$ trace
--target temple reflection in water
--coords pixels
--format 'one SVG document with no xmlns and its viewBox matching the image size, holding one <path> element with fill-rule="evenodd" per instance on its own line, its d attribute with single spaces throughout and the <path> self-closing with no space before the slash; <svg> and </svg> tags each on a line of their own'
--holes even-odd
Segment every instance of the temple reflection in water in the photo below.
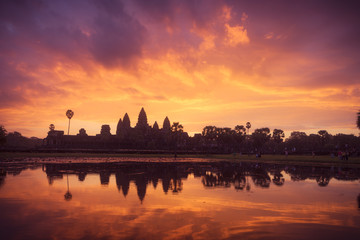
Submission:
<svg viewBox="0 0 360 240">
<path fill-rule="evenodd" d="M 17 161 L 1 161 L 0 166 L 0 231 L 1 239 L 175 239 L 342 239 L 358 239 L 360 232 L 360 168 L 302 166 L 265 164 L 250 162 L 211 162 L 206 159 L 177 159 L 177 163 L 171 159 L 159 158 L 138 160 L 130 158 L 119 159 L 115 158 L 103 159 L 66 158 L 62 159 L 24 159 Z"/>
<path fill-rule="evenodd" d="M 103 162 L 99 163 L 4 163 L 0 165 L 0 188 L 4 183 L 6 175 L 19 175 L 23 170 L 41 168 L 46 173 L 49 185 L 51 185 L 59 179 L 63 179 L 69 175 L 76 175 L 79 182 L 86 181 L 87 175 L 99 175 L 99 183 L 102 185 L 109 185 L 110 177 L 114 174 L 117 188 L 125 197 L 129 194 L 130 183 L 134 183 L 136 187 L 138 197 L 142 203 L 145 198 L 147 185 L 151 184 L 155 189 L 160 183 L 165 194 L 170 192 L 174 194 L 180 193 L 183 189 L 183 180 L 188 178 L 191 173 L 196 178 L 201 178 L 201 182 L 205 188 L 233 188 L 237 191 L 250 191 L 253 187 L 268 188 L 272 185 L 277 186 L 282 186 L 286 183 L 283 174 L 290 176 L 290 181 L 296 181 L 315 180 L 320 187 L 324 187 L 328 186 L 331 179 L 346 181 L 360 180 L 360 169 L 354 168 L 326 167 L 300 166 L 250 163 L 212 162 Z"/>
</svg>

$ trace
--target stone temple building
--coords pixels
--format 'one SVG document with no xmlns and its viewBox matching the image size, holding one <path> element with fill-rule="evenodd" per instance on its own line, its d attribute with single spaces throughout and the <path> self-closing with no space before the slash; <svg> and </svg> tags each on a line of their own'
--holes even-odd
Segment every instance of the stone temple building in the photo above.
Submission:
<svg viewBox="0 0 360 240">
<path fill-rule="evenodd" d="M 139 114 L 135 127 L 131 127 L 131 122 L 128 114 L 126 112 L 122 119 L 120 118 L 118 122 L 115 134 L 111 134 L 111 129 L 109 125 L 102 125 L 100 133 L 90 137 L 82 127 L 77 135 L 64 135 L 64 131 L 60 131 L 52 129 L 49 131 L 46 139 L 46 146 L 50 148 L 96 149 L 104 149 L 102 148 L 111 149 L 170 149 L 174 145 L 175 135 L 171 130 L 171 126 L 169 118 L 166 115 L 161 129 L 156 120 L 153 125 L 149 125 L 145 110 L 142 108 Z M 187 133 L 181 132 L 176 134 L 176 142 L 179 143 L 179 139 L 181 139 L 180 143 L 184 145 L 186 140 L 189 138 Z"/>
<path fill-rule="evenodd" d="M 160 129 L 156 120 L 152 127 L 148 124 L 147 116 L 145 111 L 143 107 L 139 114 L 137 123 L 133 129 L 131 125 L 130 119 L 127 113 L 125 113 L 124 117 L 118 121 L 118 123 L 116 132 L 116 136 L 121 137 L 123 137 L 129 135 L 130 133 L 135 131 L 144 135 L 150 134 L 152 132 L 150 131 L 155 131 L 170 132 L 171 130 L 171 126 L 168 117 L 165 118 L 163 123 L 163 127 L 164 128 Z"/>
</svg>

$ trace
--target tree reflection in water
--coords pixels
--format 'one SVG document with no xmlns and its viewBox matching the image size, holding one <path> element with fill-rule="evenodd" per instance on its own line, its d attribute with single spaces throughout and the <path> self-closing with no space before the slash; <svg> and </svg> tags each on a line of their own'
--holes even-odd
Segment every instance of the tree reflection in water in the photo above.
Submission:
<svg viewBox="0 0 360 240">
<path fill-rule="evenodd" d="M 6 176 L 6 171 L 4 169 L 0 169 L 0 188 L 4 185 Z"/>
<path fill-rule="evenodd" d="M 25 164 L 0 162 L 0 205 L 1 239 L 83 239 L 87 238 L 120 239 L 284 239 L 356 239 L 360 232 L 359 224 L 360 198 L 358 187 L 360 176 L 360 168 L 320 167 L 251 163 L 229 162 L 126 162 L 77 163 L 74 159 L 71 164 L 58 162 Z M 291 182 L 306 180 L 304 184 Z M 343 181 L 355 181 L 351 183 Z"/>
<path fill-rule="evenodd" d="M 275 173 L 272 180 L 274 184 L 278 186 L 282 186 L 284 184 L 285 180 L 283 177 L 283 176 L 280 172 L 276 172 L 278 173 Z"/>
<path fill-rule="evenodd" d="M 234 186 L 236 190 L 243 190 L 245 188 L 246 184 L 246 180 L 245 176 L 237 173 L 235 176 Z"/>
<path fill-rule="evenodd" d="M 285 183 L 284 173 L 289 174 L 291 181 L 303 181 L 307 179 L 314 180 L 320 187 L 324 187 L 328 186 L 333 178 L 338 180 L 349 181 L 360 180 L 360 168 L 318 167 L 253 163 L 217 162 L 119 162 L 111 163 L 107 162 L 93 163 L 66 163 L 68 164 L 57 163 L 31 164 L 22 162 L 14 164 L 0 164 L 0 186 L 4 184 L 5 180 L 7 174 L 17 175 L 23 170 L 36 167 L 41 167 L 46 174 L 50 185 L 59 179 L 63 179 L 64 174 L 66 174 L 67 182 L 67 191 L 63 197 L 68 201 L 73 199 L 69 189 L 69 175 L 77 175 L 79 181 L 85 181 L 87 174 L 98 174 L 99 176 L 101 185 L 109 185 L 110 175 L 115 175 L 116 185 L 119 192 L 121 191 L 124 197 L 128 195 L 130 183 L 135 183 L 139 200 L 143 202 L 146 195 L 147 185 L 152 184 L 155 189 L 160 181 L 163 191 L 166 195 L 169 191 L 173 194 L 180 194 L 184 188 L 183 180 L 188 178 L 189 174 L 201 178 L 201 182 L 205 188 L 229 188 L 233 187 L 236 191 L 250 190 L 252 184 L 256 187 L 265 188 L 269 188 L 272 184 L 276 186 L 283 186 Z M 360 194 L 357 199 L 360 209 Z"/>
<path fill-rule="evenodd" d="M 316 178 L 316 182 L 317 182 L 319 186 L 324 187 L 328 185 L 330 181 L 330 178 L 326 176 L 319 176 Z"/>
<path fill-rule="evenodd" d="M 72 199 L 72 195 L 69 190 L 69 184 L 68 173 L 66 173 L 67 179 L 67 191 L 64 196 L 64 197 L 66 201 L 70 201 Z"/>
</svg>

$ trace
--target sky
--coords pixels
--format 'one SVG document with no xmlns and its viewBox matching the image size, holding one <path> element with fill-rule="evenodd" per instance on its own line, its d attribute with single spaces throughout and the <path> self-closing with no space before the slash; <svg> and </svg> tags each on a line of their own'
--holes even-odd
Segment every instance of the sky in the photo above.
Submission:
<svg viewBox="0 0 360 240">
<path fill-rule="evenodd" d="M 71 120 L 70 134 L 76 134 L 84 127 L 89 135 L 99 134 L 102 124 L 109 124 L 114 135 L 118 120 L 128 113 L 133 127 L 136 123 L 139 112 L 144 106 L 150 125 L 157 121 L 160 126 L 167 115 L 171 122 L 180 122 L 189 134 L 200 133 L 205 126 L 232 127 L 252 122 L 251 130 L 264 127 L 283 129 L 288 137 L 291 131 L 303 131 L 309 134 L 324 129 L 333 134 L 342 133 L 359 135 L 356 126 L 356 114 L 360 108 L 360 16 L 356 1 L 258 0 L 251 1 L 231 0 L 128 0 L 79 1 L 69 0 L 54 1 L 30 0 L 1 0 L 0 5 L 0 123 L 8 132 L 17 131 L 28 137 L 46 137 L 50 124 L 55 124 L 55 129 L 67 132 L 68 120 L 65 114 L 68 109 L 74 110 L 74 116 Z"/>
</svg>

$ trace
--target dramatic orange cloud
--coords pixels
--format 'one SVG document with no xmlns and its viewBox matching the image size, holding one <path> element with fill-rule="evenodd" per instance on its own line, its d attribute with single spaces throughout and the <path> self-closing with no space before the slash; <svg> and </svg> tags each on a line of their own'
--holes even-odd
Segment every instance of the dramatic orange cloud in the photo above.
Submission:
<svg viewBox="0 0 360 240">
<path fill-rule="evenodd" d="M 115 1 L 87 1 L 78 2 L 66 1 L 39 2 L 26 1 L 19 3 L 4 0 L 1 4 L 0 25 L 1 32 L 0 61 L 1 72 L 0 107 L 0 123 L 9 131 L 18 131 L 27 136 L 45 137 L 51 122 L 58 129 L 67 129 L 66 109 L 72 109 L 75 113 L 71 125 L 71 133 L 76 134 L 80 128 L 85 128 L 90 136 L 99 133 L 102 124 L 110 124 L 111 132 L 115 133 L 117 121 L 127 112 L 134 127 L 141 107 L 145 107 L 150 125 L 157 121 L 160 125 L 167 115 L 171 121 L 181 121 L 185 130 L 191 133 L 201 132 L 203 126 L 210 125 L 233 127 L 251 121 L 253 128 L 267 127 L 284 129 L 287 133 L 296 130 L 311 132 L 326 129 L 333 134 L 338 132 L 358 134 L 355 124 L 356 113 L 360 107 L 359 50 L 358 15 L 351 6 L 336 4 L 303 3 L 295 4 L 284 2 L 278 5 L 264 1 L 256 4 L 239 1 L 159 1 L 155 3 L 148 1 Z"/>
</svg>

